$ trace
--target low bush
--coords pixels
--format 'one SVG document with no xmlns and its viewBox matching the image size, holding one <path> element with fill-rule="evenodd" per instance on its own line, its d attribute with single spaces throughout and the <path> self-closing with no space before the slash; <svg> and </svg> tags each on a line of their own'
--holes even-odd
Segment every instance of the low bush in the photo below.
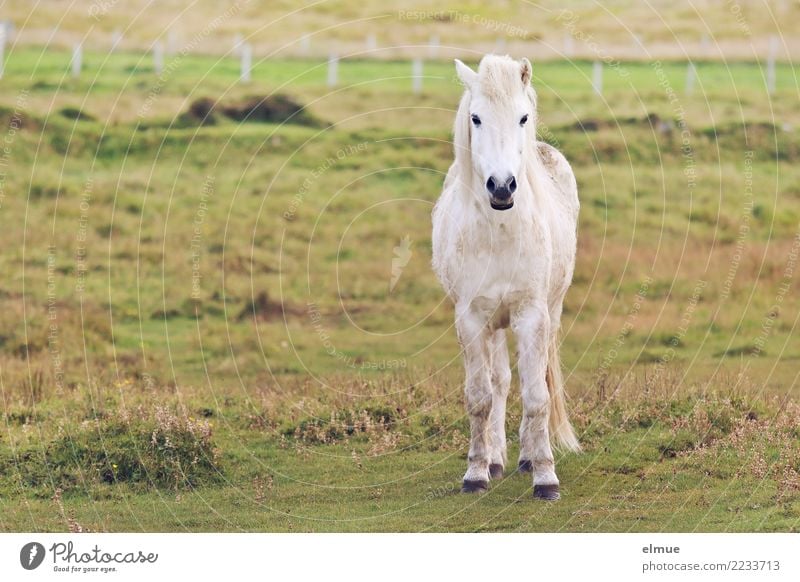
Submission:
<svg viewBox="0 0 800 582">
<path fill-rule="evenodd" d="M 140 484 L 148 487 L 177 489 L 197 486 L 218 481 L 221 476 L 218 454 L 214 446 L 211 423 L 204 419 L 197 420 L 159 406 L 152 414 L 124 415 L 120 418 L 85 421 L 76 431 L 54 440 L 42 448 L 26 450 L 0 460 L 7 478 L 16 478 L 17 484 L 26 487 L 60 488 L 66 491 L 99 482 Z"/>
</svg>

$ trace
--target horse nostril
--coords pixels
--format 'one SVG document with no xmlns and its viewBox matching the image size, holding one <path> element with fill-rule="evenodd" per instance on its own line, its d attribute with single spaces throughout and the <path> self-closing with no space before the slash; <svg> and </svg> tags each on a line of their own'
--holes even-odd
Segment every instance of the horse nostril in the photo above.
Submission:
<svg viewBox="0 0 800 582">
<path fill-rule="evenodd" d="M 486 186 L 488 191 L 492 194 L 494 194 L 497 188 L 497 183 L 493 177 L 490 177 L 487 181 Z"/>
<path fill-rule="evenodd" d="M 513 176 L 507 181 L 506 186 L 510 193 L 514 193 L 516 189 L 517 185 L 516 181 L 514 176 Z"/>
</svg>

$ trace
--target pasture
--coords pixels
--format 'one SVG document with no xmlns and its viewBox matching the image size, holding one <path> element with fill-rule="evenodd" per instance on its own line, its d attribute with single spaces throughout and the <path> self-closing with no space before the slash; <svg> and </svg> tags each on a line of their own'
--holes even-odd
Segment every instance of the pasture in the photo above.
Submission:
<svg viewBox="0 0 800 582">
<path fill-rule="evenodd" d="M 462 403 L 462 368 L 449 306 L 430 269 L 430 212 L 452 157 L 449 131 L 461 91 L 450 62 L 426 62 L 422 94 L 412 94 L 409 61 L 343 60 L 337 88 L 327 88 L 324 61 L 287 59 L 255 63 L 250 84 L 240 84 L 237 61 L 189 54 L 157 76 L 146 54 L 85 52 L 82 76 L 69 77 L 70 52 L 21 46 L 9 57 L 0 87 L 0 225 L 0 411 L 0 531 L 796 531 L 800 517 L 800 440 L 797 399 L 800 227 L 800 118 L 796 72 L 779 64 L 776 93 L 768 97 L 762 68 L 752 63 L 697 62 L 698 80 L 691 96 L 684 93 L 686 63 L 623 62 L 606 69 L 602 97 L 593 93 L 591 62 L 534 62 L 533 83 L 539 94 L 539 134 L 566 154 L 577 176 L 581 205 L 576 276 L 565 303 L 562 354 L 572 417 L 586 452 L 557 456 L 563 500 L 551 505 L 532 500 L 530 478 L 511 474 L 478 497 L 458 494 L 469 430 Z M 516 378 L 509 399 L 510 462 L 514 465 L 520 406 Z M 303 113 L 282 121 L 292 102 L 304 106 Z"/>
</svg>

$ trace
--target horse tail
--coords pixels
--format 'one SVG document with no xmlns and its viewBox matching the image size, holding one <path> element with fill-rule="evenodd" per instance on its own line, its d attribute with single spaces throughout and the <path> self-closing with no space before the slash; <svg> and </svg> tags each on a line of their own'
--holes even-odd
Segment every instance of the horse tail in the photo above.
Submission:
<svg viewBox="0 0 800 582">
<path fill-rule="evenodd" d="M 579 453 L 581 447 L 569 420 L 566 407 L 564 386 L 560 358 L 558 333 L 553 333 L 548 350 L 548 359 L 546 381 L 550 398 L 549 433 L 554 446 L 558 449 L 563 449 Z"/>
</svg>

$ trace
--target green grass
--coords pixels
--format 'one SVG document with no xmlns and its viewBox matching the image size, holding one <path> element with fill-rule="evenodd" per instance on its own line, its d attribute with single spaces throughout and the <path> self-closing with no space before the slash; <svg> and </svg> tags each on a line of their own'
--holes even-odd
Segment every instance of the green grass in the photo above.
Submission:
<svg viewBox="0 0 800 582">
<path fill-rule="evenodd" d="M 366 468 L 355 469 L 348 450 L 326 447 L 324 464 L 315 459 L 319 451 L 310 451 L 310 460 L 299 462 L 297 455 L 267 448 L 253 449 L 254 454 L 271 461 L 264 474 L 277 475 L 261 500 L 257 484 L 243 482 L 244 489 L 236 486 L 208 488 L 182 493 L 165 492 L 142 495 L 121 486 L 93 491 L 90 495 L 66 496 L 63 503 L 69 516 L 87 531 L 283 531 L 306 532 L 345 531 L 549 531 L 553 532 L 702 531 L 760 532 L 796 531 L 798 504 L 775 506 L 772 492 L 755 481 L 736 482 L 731 488 L 725 478 L 699 478 L 697 474 L 674 476 L 669 472 L 650 474 L 643 483 L 635 473 L 641 461 L 615 467 L 595 467 L 585 471 L 583 458 L 560 460 L 559 471 L 564 484 L 561 502 L 551 505 L 533 502 L 530 479 L 515 474 L 493 484 L 491 491 L 476 498 L 459 494 L 460 483 L 452 477 L 462 472 L 464 463 L 457 454 L 425 453 L 369 462 Z M 66 527 L 55 502 L 35 498 L 4 508 L 3 527 L 7 530 L 59 531 Z M 320 481 L 338 484 L 334 487 L 318 485 Z M 312 470 L 298 471 L 307 462 Z"/>
<path fill-rule="evenodd" d="M 569 157 L 577 175 L 582 203 L 576 278 L 565 305 L 562 352 L 572 407 L 587 452 L 558 459 L 564 499 L 553 506 L 532 501 L 530 480 L 512 474 L 478 498 L 457 494 L 466 454 L 466 421 L 461 396 L 462 371 L 451 310 L 430 269 L 430 212 L 451 159 L 450 129 L 460 90 L 447 63 L 426 63 L 424 92 L 411 95 L 409 62 L 342 61 L 339 88 L 328 90 L 322 61 L 285 59 L 256 64 L 251 85 L 240 85 L 235 61 L 193 55 L 175 63 L 160 82 L 139 53 L 87 53 L 82 77 L 70 79 L 67 52 L 19 46 L 8 55 L 0 100 L 0 140 L 11 139 L 1 171 L 0 290 L 0 529 L 350 531 L 789 531 L 798 524 L 796 406 L 796 315 L 800 309 L 791 262 L 798 225 L 800 122 L 793 68 L 779 67 L 777 95 L 767 98 L 761 68 L 752 64 L 699 63 L 696 93 L 683 96 L 684 63 L 665 63 L 662 70 L 678 97 L 679 110 L 647 63 L 624 63 L 625 77 L 607 69 L 602 100 L 590 93 L 590 63 L 534 63 L 542 135 Z M 194 100 L 207 97 L 227 106 L 278 92 L 306 105 L 314 124 L 238 123 L 223 117 L 202 126 L 183 115 Z M 412 241 L 412 257 L 393 291 L 389 291 L 393 250 L 406 236 Z M 692 188 L 677 121 L 680 112 L 691 133 Z M 168 418 L 169 448 L 157 435 L 160 419 Z M 521 411 L 515 398 L 508 427 L 512 436 Z M 198 444 L 191 437 L 206 422 L 211 433 Z"/>
<path fill-rule="evenodd" d="M 104 470 L 97 474 L 85 470 L 78 481 L 55 469 L 46 481 L 35 480 L 44 472 L 35 455 L 17 451 L 15 463 L 6 461 L 2 486 L 7 495 L 2 520 L 2 529 L 49 531 L 68 527 L 85 531 L 255 531 L 795 531 L 797 524 L 799 480 L 782 472 L 800 459 L 794 409 L 753 411 L 753 403 L 710 396 L 705 399 L 675 399 L 668 405 L 657 397 L 624 403 L 611 400 L 580 407 L 577 417 L 586 452 L 557 457 L 564 498 L 554 505 L 533 502 L 530 477 L 511 473 L 481 496 L 465 496 L 459 493 L 467 431 L 462 420 L 408 410 L 341 414 L 337 422 L 321 416 L 278 427 L 268 413 L 250 419 L 248 427 L 234 405 L 200 411 L 212 421 L 214 444 L 221 449 L 212 486 L 161 485 L 159 471 L 123 477 L 122 460 L 115 454 L 117 441 L 128 443 L 135 431 L 114 435 L 106 429 L 103 451 L 121 463 L 113 478 Z M 519 403 L 512 405 L 512 418 L 519 419 Z M 68 466 L 81 456 L 80 445 L 74 458 L 64 458 Z M 136 452 L 148 459 L 147 445 Z M 769 467 L 766 474 L 759 474 L 761 465 Z M 764 428 L 772 434 L 767 444 Z M 510 449 L 512 463 L 517 448 Z"/>
</svg>

